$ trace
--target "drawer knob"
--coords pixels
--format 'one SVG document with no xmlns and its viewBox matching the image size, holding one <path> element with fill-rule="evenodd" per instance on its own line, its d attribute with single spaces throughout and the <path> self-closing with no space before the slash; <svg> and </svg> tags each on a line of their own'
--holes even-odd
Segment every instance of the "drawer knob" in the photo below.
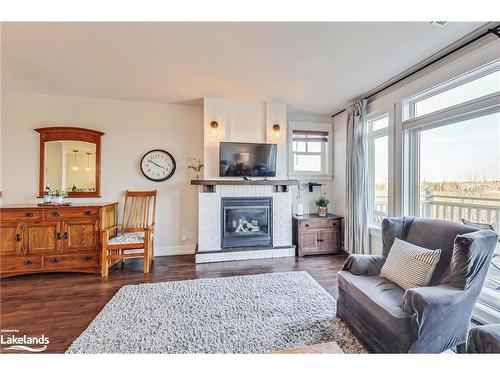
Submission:
<svg viewBox="0 0 500 375">
<path fill-rule="evenodd" d="M 50 263 L 54 263 L 53 264 L 61 262 L 59 261 L 61 260 L 57 257 L 53 258 L 50 260 Z"/>
<path fill-rule="evenodd" d="M 28 217 L 33 217 L 34 216 L 33 212 L 25 212 L 25 216 Z"/>
<path fill-rule="evenodd" d="M 92 216 L 92 211 L 86 210 L 88 211 L 84 211 L 83 214 L 85 216 Z"/>
<path fill-rule="evenodd" d="M 62 238 L 61 233 L 59 232 L 57 233 L 56 234 L 56 238 L 57 240 L 61 240 Z"/>
<path fill-rule="evenodd" d="M 20 240 L 21 242 L 21 234 L 16 234 L 15 239 L 15 240 L 19 242 Z"/>
<path fill-rule="evenodd" d="M 54 211 L 50 214 L 54 217 L 59 217 L 60 215 L 60 213 L 58 211 Z"/>
<path fill-rule="evenodd" d="M 83 256 L 83 260 L 85 261 L 89 261 L 92 260 L 92 256 L 90 256 L 86 255 L 88 256 Z"/>
<path fill-rule="evenodd" d="M 33 263 L 31 259 L 28 259 L 24 261 L 24 265 L 32 265 Z"/>
<path fill-rule="evenodd" d="M 309 224 L 305 224 L 305 227 L 309 227 Z"/>
<path fill-rule="evenodd" d="M 69 237 L 69 236 L 68 232 L 64 232 L 63 235 L 63 239 L 68 239 Z"/>
<path fill-rule="evenodd" d="M 324 242 L 324 239 L 318 239 L 317 242 Z"/>
</svg>

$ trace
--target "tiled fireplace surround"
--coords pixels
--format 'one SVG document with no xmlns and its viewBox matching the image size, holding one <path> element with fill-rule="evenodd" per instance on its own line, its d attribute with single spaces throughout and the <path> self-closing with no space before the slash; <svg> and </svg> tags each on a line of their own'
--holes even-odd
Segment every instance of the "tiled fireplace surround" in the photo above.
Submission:
<svg viewBox="0 0 500 375">
<path fill-rule="evenodd" d="M 196 254 L 196 263 L 203 263 L 236 260 L 295 256 L 295 249 L 292 244 L 292 196 L 290 191 L 282 192 L 275 192 L 273 185 L 217 185 L 215 192 L 204 192 L 200 188 L 199 195 L 198 247 Z M 272 197 L 272 216 L 273 248 L 265 248 L 225 249 L 221 249 L 221 202 L 223 197 Z"/>
</svg>

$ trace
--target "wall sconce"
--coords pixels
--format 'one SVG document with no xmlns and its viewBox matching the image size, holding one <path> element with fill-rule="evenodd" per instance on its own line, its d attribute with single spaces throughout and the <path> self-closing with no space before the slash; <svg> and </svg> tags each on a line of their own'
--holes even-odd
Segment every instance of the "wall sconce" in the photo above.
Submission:
<svg viewBox="0 0 500 375">
<path fill-rule="evenodd" d="M 275 140 L 279 140 L 280 138 L 280 126 L 279 124 L 275 124 L 272 126 L 273 134 L 274 135 L 272 135 Z"/>
<path fill-rule="evenodd" d="M 217 121 L 212 121 L 210 124 L 209 137 L 213 139 L 217 139 L 219 137 L 219 133 L 218 129 L 219 125 Z"/>
</svg>

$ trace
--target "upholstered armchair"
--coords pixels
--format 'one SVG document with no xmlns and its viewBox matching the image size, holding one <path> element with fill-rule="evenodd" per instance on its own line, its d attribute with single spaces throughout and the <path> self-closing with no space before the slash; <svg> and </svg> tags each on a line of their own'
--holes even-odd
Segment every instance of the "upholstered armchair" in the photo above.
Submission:
<svg viewBox="0 0 500 375">
<path fill-rule="evenodd" d="M 497 239 L 496 233 L 449 221 L 404 217 L 384 219 L 382 225 L 382 255 L 351 255 L 346 261 L 342 271 L 338 272 L 339 295 L 337 303 L 337 313 L 372 352 L 406 353 L 438 353 L 465 343 L 473 309 L 483 284 Z M 403 240 L 428 249 L 441 249 L 441 256 L 428 286 L 405 290 L 379 275 L 395 238 L 399 238 Z"/>
</svg>

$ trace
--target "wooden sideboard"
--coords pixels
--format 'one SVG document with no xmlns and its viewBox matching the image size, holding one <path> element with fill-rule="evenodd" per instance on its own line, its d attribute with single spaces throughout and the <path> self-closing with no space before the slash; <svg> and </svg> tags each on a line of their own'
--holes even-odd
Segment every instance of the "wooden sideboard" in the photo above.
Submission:
<svg viewBox="0 0 500 375">
<path fill-rule="evenodd" d="M 117 224 L 117 210 L 118 202 L 102 204 L 83 204 L 66 206 L 8 205 L 0 206 L 0 277 L 31 273 L 63 271 L 75 272 L 100 273 L 100 233 L 101 229 Z"/>
<path fill-rule="evenodd" d="M 341 249 L 342 233 L 342 217 L 340 216 L 329 214 L 325 217 L 321 217 L 315 214 L 301 216 L 293 215 L 293 243 L 297 249 L 297 255 L 300 257 L 305 255 L 314 254 L 340 253 Z"/>
</svg>

